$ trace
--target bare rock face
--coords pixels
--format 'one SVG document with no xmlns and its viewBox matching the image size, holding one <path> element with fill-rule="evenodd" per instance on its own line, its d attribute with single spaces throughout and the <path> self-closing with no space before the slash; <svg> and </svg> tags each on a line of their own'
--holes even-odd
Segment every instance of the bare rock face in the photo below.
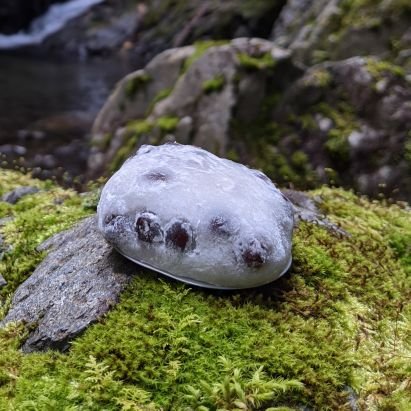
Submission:
<svg viewBox="0 0 411 411">
<path fill-rule="evenodd" d="M 48 250 L 49 254 L 29 278 L 17 290 L 13 298 L 11 308 L 0 326 L 12 321 L 22 321 L 29 326 L 34 328 L 22 349 L 27 352 L 51 348 L 64 350 L 68 348 L 68 342 L 105 314 L 118 300 L 120 294 L 130 280 L 132 274 L 136 271 L 136 267 L 112 250 L 98 232 L 95 217 L 90 217 L 79 224 L 73 229 L 57 234 L 38 247 L 40 251 Z"/>
<path fill-rule="evenodd" d="M 239 164 L 216 156 L 206 151 L 193 146 L 176 144 L 166 144 L 158 147 L 145 145 L 114 174 L 104 187 L 97 211 L 100 230 L 107 240 L 126 257 L 144 266 L 187 283 L 209 288 L 236 289 L 255 287 L 274 281 L 287 271 L 291 263 L 291 248 L 293 224 L 293 211 L 290 203 L 268 178 L 262 173 Z"/>
</svg>

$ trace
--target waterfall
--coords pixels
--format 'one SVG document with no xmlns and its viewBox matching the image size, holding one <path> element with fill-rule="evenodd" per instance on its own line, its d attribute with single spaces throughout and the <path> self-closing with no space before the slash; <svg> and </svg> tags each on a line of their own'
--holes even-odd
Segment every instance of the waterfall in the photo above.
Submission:
<svg viewBox="0 0 411 411">
<path fill-rule="evenodd" d="M 0 34 L 0 49 L 10 49 L 39 44 L 49 36 L 61 30 L 69 20 L 79 16 L 91 7 L 104 1 L 105 0 L 71 0 L 71 1 L 61 4 L 52 5 L 45 14 L 35 19 L 32 23 L 27 31 L 21 31 L 17 33 L 9 35 L 4 35 Z"/>
</svg>

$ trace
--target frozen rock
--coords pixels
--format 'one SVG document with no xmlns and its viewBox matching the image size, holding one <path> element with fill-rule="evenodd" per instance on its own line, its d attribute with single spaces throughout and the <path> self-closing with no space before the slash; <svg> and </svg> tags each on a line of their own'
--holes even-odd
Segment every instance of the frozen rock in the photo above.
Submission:
<svg viewBox="0 0 411 411">
<path fill-rule="evenodd" d="M 291 244 L 293 224 L 293 210 L 291 204 L 264 174 L 228 160 L 222 159 L 200 148 L 173 143 L 156 147 L 145 145 L 114 174 L 104 187 L 98 207 L 98 225 L 105 238 L 122 254 L 131 260 L 169 276 L 191 284 L 212 288 L 247 288 L 269 283 L 284 274 L 291 264 Z"/>
</svg>

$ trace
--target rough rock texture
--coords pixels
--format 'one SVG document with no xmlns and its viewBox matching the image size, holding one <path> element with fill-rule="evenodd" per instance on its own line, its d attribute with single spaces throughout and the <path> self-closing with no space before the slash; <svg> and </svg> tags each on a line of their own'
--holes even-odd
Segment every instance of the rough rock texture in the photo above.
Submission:
<svg viewBox="0 0 411 411">
<path fill-rule="evenodd" d="M 373 58 L 354 57 L 340 62 L 329 62 L 317 65 L 307 70 L 305 74 L 289 88 L 273 111 L 273 118 L 284 127 L 284 137 L 279 144 L 285 155 L 291 156 L 296 150 L 300 150 L 308 156 L 311 166 L 321 181 L 327 181 L 326 170 L 331 167 L 336 174 L 331 178 L 337 183 L 353 187 L 363 193 L 374 196 L 381 192 L 405 199 L 411 199 L 411 181 L 410 176 L 411 164 L 408 153 L 410 141 L 409 131 L 411 127 L 411 88 L 400 68 Z M 293 135 L 299 138 L 291 142 Z"/>
<path fill-rule="evenodd" d="M 7 283 L 5 279 L 4 279 L 2 275 L 0 275 L 0 288 L 6 285 Z"/>
<path fill-rule="evenodd" d="M 33 194 L 38 192 L 40 190 L 36 187 L 28 186 L 21 186 L 23 187 L 19 187 L 12 191 L 5 194 L 1 197 L 1 201 L 7 202 L 11 204 L 14 204 L 22 198 L 27 195 Z"/>
<path fill-rule="evenodd" d="M 13 298 L 11 308 L 2 323 L 3 324 L 13 321 L 23 321 L 34 329 L 22 348 L 27 352 L 52 348 L 64 350 L 68 348 L 68 341 L 83 331 L 87 326 L 101 318 L 117 301 L 120 293 L 128 283 L 132 275 L 136 270 L 136 266 L 114 252 L 97 231 L 95 218 L 91 217 L 83 221 L 73 229 L 60 233 L 46 241 L 39 247 L 39 251 L 49 251 L 48 255 L 29 278 L 17 290 Z"/>
<path fill-rule="evenodd" d="M 181 143 L 197 145 L 224 156 L 229 149 L 230 127 L 237 115 L 243 118 L 252 118 L 258 115 L 258 111 L 266 92 L 267 84 L 271 81 L 278 82 L 278 89 L 282 89 L 290 79 L 295 78 L 300 70 L 290 62 L 290 54 L 265 40 L 240 38 L 223 45 L 208 44 L 196 47 L 192 46 L 168 50 L 162 53 L 150 62 L 145 69 L 131 74 L 121 81 L 97 117 L 93 127 L 92 147 L 89 163 L 89 174 L 94 177 L 107 171 L 112 163 L 114 170 L 135 149 L 146 143 L 159 143 L 169 140 L 176 140 Z M 124 152 L 124 146 L 129 147 L 128 151 Z M 136 123 L 131 120 L 145 120 Z"/>
<path fill-rule="evenodd" d="M 292 50 L 297 60 L 309 64 L 329 59 L 336 60 L 357 56 L 373 55 L 387 58 L 411 69 L 410 60 L 410 48 L 409 29 L 411 22 L 411 4 L 405 1 L 397 0 L 368 0 L 358 1 L 336 0 L 288 0 L 274 24 L 270 38 L 281 47 L 286 47 Z"/>
</svg>

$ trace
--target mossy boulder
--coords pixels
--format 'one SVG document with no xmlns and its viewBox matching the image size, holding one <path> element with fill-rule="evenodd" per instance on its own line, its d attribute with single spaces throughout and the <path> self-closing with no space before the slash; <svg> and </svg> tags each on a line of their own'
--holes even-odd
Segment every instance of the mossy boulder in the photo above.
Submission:
<svg viewBox="0 0 411 411">
<path fill-rule="evenodd" d="M 115 307 L 70 344 L 66 354 L 51 350 L 41 353 L 23 354 L 19 348 L 31 331 L 22 324 L 9 324 L 0 330 L 0 409 L 181 410 L 200 410 L 232 409 L 242 402 L 251 410 L 279 407 L 322 409 L 375 409 L 408 410 L 411 402 L 409 391 L 409 362 L 410 350 L 408 332 L 410 326 L 411 226 L 410 209 L 406 204 L 371 201 L 347 191 L 323 187 L 310 195 L 330 221 L 350 235 L 346 235 L 303 221 L 295 230 L 293 251 L 294 261 L 289 274 L 270 285 L 259 289 L 231 293 L 213 292 L 196 289 L 159 277 L 151 271 L 137 267 L 133 278 Z M 0 195 L 22 186 L 37 186 L 40 190 L 21 199 L 15 204 L 0 202 L 0 218 L 11 217 L 0 229 L 5 242 L 12 246 L 0 262 L 0 271 L 8 284 L 0 290 L 0 320 L 7 314 L 13 293 L 32 273 L 46 255 L 36 250 L 40 243 L 90 214 L 93 195 L 81 196 L 16 172 L 0 171 Z M 255 388 L 262 394 L 256 397 Z"/>
</svg>

